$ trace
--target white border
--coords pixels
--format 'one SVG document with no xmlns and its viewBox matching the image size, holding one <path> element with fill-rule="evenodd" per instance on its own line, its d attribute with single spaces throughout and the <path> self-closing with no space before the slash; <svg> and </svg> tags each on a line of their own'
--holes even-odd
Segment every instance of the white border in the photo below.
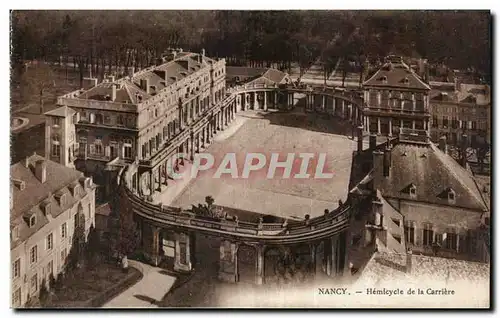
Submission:
<svg viewBox="0 0 500 318">
<path fill-rule="evenodd" d="M 206 1 L 163 1 L 152 4 L 148 3 L 150 8 L 144 7 L 144 2 L 119 1 L 107 2 L 92 0 L 70 2 L 66 1 L 54 1 L 50 3 L 31 0 L 16 3 L 2 2 L 2 6 L 14 5 L 18 9 L 109 9 L 212 9 L 226 9 L 245 10 L 252 9 L 273 10 L 282 9 L 377 9 L 449 9 L 491 9 L 493 14 L 498 13 L 498 1 L 489 0 L 468 2 L 456 1 L 438 1 L 422 0 L 410 2 L 406 1 L 389 1 L 385 0 L 369 1 L 352 0 L 343 2 L 319 0 L 311 0 L 298 2 L 284 1 L 255 0 L 249 1 L 222 1 L 218 0 Z M 0 154 L 0 173 L 2 216 L 6 220 L 1 223 L 4 228 L 4 239 L 0 241 L 6 256 L 10 255 L 9 222 L 8 212 L 9 192 L 9 153 L 6 147 Z M 10 123 L 9 118 L 10 90 L 8 85 L 9 81 L 9 49 L 5 49 L 1 51 L 3 64 L 1 69 L 2 83 L 3 114 L 0 118 L 2 145 L 9 145 Z M 13 311 L 9 309 L 10 304 L 10 263 L 8 256 L 0 264 L 1 270 L 5 278 L 4 283 L 0 285 L 1 295 L 3 300 L 2 317 L 14 315 Z M 2 43 L 7 44 L 6 47 L 10 49 L 9 34 L 9 7 L 4 7 L 0 14 L 2 27 L 1 31 Z M 272 314 L 261 312 L 225 312 L 199 312 L 204 315 L 250 315 L 267 316 Z M 492 107 L 497 107 L 498 60 L 494 59 L 494 74 L 495 84 L 493 88 L 495 105 Z M 124 314 L 137 315 L 149 315 L 151 312 L 143 313 L 134 312 L 128 313 L 123 312 L 105 312 L 99 313 L 112 317 L 120 317 Z M 197 313 L 170 312 L 165 314 L 176 316 L 185 315 L 193 315 Z M 345 315 L 345 313 L 335 312 L 318 312 L 315 314 L 326 315 Z M 495 124 L 500 123 L 498 109 L 493 120 Z M 500 216 L 494 216 L 495 221 L 494 225 L 497 229 L 500 222 Z M 494 147 L 498 149 L 498 135 L 495 130 Z M 271 315 L 276 316 L 290 315 L 291 313 L 278 312 Z M 369 315 L 386 315 L 386 312 L 370 312 Z M 495 187 L 495 197 L 499 197 L 500 191 Z M 65 316 L 73 315 L 75 312 L 64 312 Z M 498 49 L 495 48 L 495 57 L 498 57 Z M 453 315 L 454 313 L 441 312 L 441 314 Z M 498 245 L 495 243 L 495 252 L 498 252 Z M 306 312 L 294 312 L 303 316 Z M 494 164 L 498 168 L 496 157 Z M 357 312 L 357 316 L 366 312 Z M 416 315 L 409 312 L 404 314 Z M 493 39 L 493 45 L 497 46 Z M 500 23 L 496 20 L 496 24 Z"/>
</svg>

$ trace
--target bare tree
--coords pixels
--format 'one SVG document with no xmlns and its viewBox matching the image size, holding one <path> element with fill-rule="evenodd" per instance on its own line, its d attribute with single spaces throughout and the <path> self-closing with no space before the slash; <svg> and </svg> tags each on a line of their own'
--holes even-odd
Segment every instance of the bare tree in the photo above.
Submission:
<svg viewBox="0 0 500 318">
<path fill-rule="evenodd" d="M 44 114 L 44 101 L 48 96 L 49 90 L 55 88 L 55 75 L 52 70 L 48 65 L 43 63 L 44 64 L 35 64 L 27 65 L 25 70 L 21 77 L 20 83 L 21 91 L 21 100 L 23 104 L 29 105 L 38 100 L 40 114 Z"/>
</svg>

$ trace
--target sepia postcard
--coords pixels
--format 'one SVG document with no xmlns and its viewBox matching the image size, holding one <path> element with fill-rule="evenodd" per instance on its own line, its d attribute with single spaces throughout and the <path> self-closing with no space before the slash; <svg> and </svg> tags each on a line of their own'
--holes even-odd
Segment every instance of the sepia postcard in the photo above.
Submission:
<svg viewBox="0 0 500 318">
<path fill-rule="evenodd" d="M 399 11 L 313 10 L 263 11 L 171 10 L 69 11 L 14 10 L 10 12 L 10 162 L 10 279 L 12 308 L 348 308 L 490 308 L 492 87 L 491 18 L 490 11 Z"/>
</svg>

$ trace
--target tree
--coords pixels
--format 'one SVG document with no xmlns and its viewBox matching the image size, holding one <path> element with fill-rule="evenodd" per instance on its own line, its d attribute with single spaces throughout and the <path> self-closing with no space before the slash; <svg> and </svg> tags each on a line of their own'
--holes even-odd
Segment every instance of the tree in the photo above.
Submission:
<svg viewBox="0 0 500 318">
<path fill-rule="evenodd" d="M 45 279 L 43 279 L 40 286 L 39 297 L 40 302 L 42 306 L 46 305 L 46 304 L 49 299 L 49 292 L 47 288 Z"/>
<path fill-rule="evenodd" d="M 82 266 L 86 240 L 85 233 L 85 216 L 80 204 L 79 210 L 75 216 L 75 228 L 73 236 L 73 240 L 71 248 L 67 258 L 67 264 L 70 270 L 73 270 Z"/>
<path fill-rule="evenodd" d="M 49 90 L 55 87 L 55 80 L 56 78 L 51 68 L 45 63 L 41 64 L 37 63 L 26 68 L 21 77 L 20 85 L 21 89 L 21 102 L 28 105 L 38 99 L 40 114 L 44 114 L 44 101 L 48 96 Z"/>
<path fill-rule="evenodd" d="M 88 238 L 87 251 L 87 256 L 90 263 L 90 264 L 94 264 L 100 252 L 100 242 L 99 235 L 93 224 L 92 224 L 89 230 Z"/>
<path fill-rule="evenodd" d="M 112 250 L 110 251 L 113 253 L 118 253 L 119 256 L 128 256 L 134 252 L 138 244 L 138 239 L 140 236 L 136 223 L 133 217 L 133 210 L 125 199 L 121 198 L 123 199 L 119 199 L 118 226 L 117 233 L 112 237 L 110 246 Z"/>
</svg>

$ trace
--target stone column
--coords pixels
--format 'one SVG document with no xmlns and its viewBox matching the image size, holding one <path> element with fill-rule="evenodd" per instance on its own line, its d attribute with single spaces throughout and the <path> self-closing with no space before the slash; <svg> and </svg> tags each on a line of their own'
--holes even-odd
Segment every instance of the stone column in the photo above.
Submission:
<svg viewBox="0 0 500 318">
<path fill-rule="evenodd" d="M 326 106 L 326 96 L 324 95 L 322 95 L 322 111 L 325 112 Z"/>
<path fill-rule="evenodd" d="M 331 276 L 332 268 L 332 256 L 331 258 L 332 250 L 332 243 L 331 238 L 329 238 L 324 240 L 323 239 L 324 249 L 324 253 L 325 271 L 326 275 Z"/>
<path fill-rule="evenodd" d="M 378 117 L 377 120 L 377 134 L 380 135 L 381 133 L 381 128 L 380 117 Z"/>
<path fill-rule="evenodd" d="M 392 118 L 389 118 L 389 132 L 388 136 L 392 136 Z"/>
<path fill-rule="evenodd" d="M 190 249 L 191 245 L 190 239 L 191 239 L 190 235 L 183 233 L 175 233 L 175 251 L 174 270 L 184 272 L 192 270 L 191 253 Z"/>
<path fill-rule="evenodd" d="M 159 251 L 160 247 L 160 243 L 159 238 L 160 228 L 155 226 L 152 226 L 152 241 L 150 258 L 151 258 L 152 265 L 157 266 L 159 265 L 160 261 Z"/>
<path fill-rule="evenodd" d="M 195 148 L 194 143 L 195 142 L 194 139 L 194 134 L 191 134 L 190 141 L 190 160 L 193 161 L 194 159 Z"/>
<path fill-rule="evenodd" d="M 243 96 L 243 110 L 247 110 L 247 93 L 244 93 Z"/>
<path fill-rule="evenodd" d="M 235 283 L 238 281 L 238 266 L 237 247 L 236 243 L 230 242 L 226 240 L 222 240 L 220 247 L 220 258 L 218 278 L 224 282 Z"/>
<path fill-rule="evenodd" d="M 274 101 L 273 105 L 274 103 L 274 107 L 275 109 L 277 108 L 278 100 L 278 93 L 276 90 L 274 93 Z"/>
<path fill-rule="evenodd" d="M 316 267 L 317 269 L 316 262 L 316 245 L 313 243 L 311 243 L 310 246 L 310 254 L 312 262 L 311 261 L 312 267 L 312 272 L 315 276 L 316 274 Z"/>
<path fill-rule="evenodd" d="M 345 117 L 345 100 L 342 99 L 341 105 L 342 105 L 341 109 L 342 113 L 341 118 L 344 119 Z"/>
<path fill-rule="evenodd" d="M 412 123 L 412 129 L 414 130 L 416 125 L 415 122 L 415 120 L 413 120 Z"/>
<path fill-rule="evenodd" d="M 154 171 L 153 169 L 151 170 L 150 171 L 149 177 L 150 181 L 150 185 L 149 183 L 150 191 L 150 195 L 153 195 L 154 191 L 155 193 L 155 188 L 154 183 L 155 185 L 154 176 Z"/>
<path fill-rule="evenodd" d="M 260 245 L 259 245 L 257 246 L 256 247 L 256 284 L 258 285 L 262 285 L 263 283 L 264 269 L 264 247 Z"/>
<path fill-rule="evenodd" d="M 265 91 L 262 93 L 264 94 L 263 109 L 265 111 L 267 111 L 267 92 Z"/>
<path fill-rule="evenodd" d="M 338 242 L 338 236 L 335 236 L 330 238 L 331 243 L 330 246 L 331 249 L 330 258 L 331 267 L 330 276 L 336 276 L 338 271 L 338 254 L 337 250 Z"/>
<path fill-rule="evenodd" d="M 168 186 L 168 167 L 167 160 L 165 160 L 165 162 L 163 163 L 163 167 L 164 179 L 165 177 L 164 181 L 164 185 Z"/>
<path fill-rule="evenodd" d="M 161 171 L 162 173 L 161 165 L 159 165 L 157 169 L 158 171 L 158 189 L 161 193 Z"/>
</svg>

